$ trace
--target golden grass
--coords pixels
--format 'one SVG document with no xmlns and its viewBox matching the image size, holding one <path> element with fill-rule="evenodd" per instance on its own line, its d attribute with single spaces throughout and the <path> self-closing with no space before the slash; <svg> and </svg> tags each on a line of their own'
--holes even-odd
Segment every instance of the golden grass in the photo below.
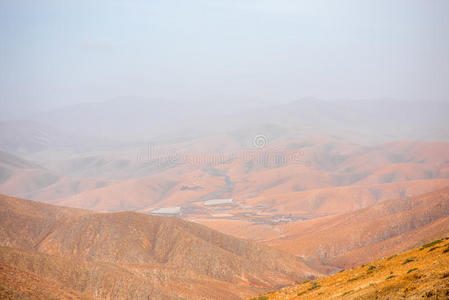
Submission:
<svg viewBox="0 0 449 300">
<path fill-rule="evenodd" d="M 339 273 L 266 294 L 267 299 L 396 299 L 423 299 L 427 298 L 438 299 L 449 299 L 449 239 L 435 241 L 409 251 L 378 260 L 370 264 L 343 271 Z"/>
</svg>

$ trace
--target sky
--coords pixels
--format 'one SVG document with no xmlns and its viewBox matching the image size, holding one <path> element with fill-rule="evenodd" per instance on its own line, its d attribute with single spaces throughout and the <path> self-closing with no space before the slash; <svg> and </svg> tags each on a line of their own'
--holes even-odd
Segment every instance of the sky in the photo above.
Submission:
<svg viewBox="0 0 449 300">
<path fill-rule="evenodd" d="M 0 105 L 5 109 L 42 109 L 84 102 L 95 102 L 121 96 L 137 96 L 188 101 L 255 101 L 275 103 L 291 101 L 304 97 L 315 97 L 328 100 L 390 98 L 418 101 L 449 101 L 449 0 L 349 0 L 335 1 L 309 0 L 167 0 L 49 1 L 0 0 Z"/>
</svg>

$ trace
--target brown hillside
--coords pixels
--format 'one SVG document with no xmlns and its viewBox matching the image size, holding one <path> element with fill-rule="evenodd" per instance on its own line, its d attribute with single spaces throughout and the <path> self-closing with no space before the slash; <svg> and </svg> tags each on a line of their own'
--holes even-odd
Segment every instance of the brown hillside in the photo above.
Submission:
<svg viewBox="0 0 449 300">
<path fill-rule="evenodd" d="M 383 201 L 369 207 L 349 213 L 286 225 L 286 237 L 268 242 L 273 246 L 299 256 L 319 258 L 323 262 L 329 263 L 339 266 L 349 266 L 364 262 L 412 247 L 430 238 L 440 235 L 449 230 L 449 187 L 440 190 L 413 197 L 407 197 Z"/>
<path fill-rule="evenodd" d="M 66 197 L 86 191 L 96 189 L 103 186 L 107 186 L 109 182 L 101 179 L 83 178 L 72 178 L 60 175 L 36 164 L 0 150 L 0 193 L 11 195 L 18 197 L 31 198 L 34 200 L 45 202 L 51 202 L 48 200 L 53 200 Z"/>
<path fill-rule="evenodd" d="M 118 213 L 100 213 L 60 207 L 4 196 L 0 196 L 1 213 L 0 224 L 3 269 L 0 284 L 8 286 L 9 281 L 16 282 L 15 274 L 30 274 L 31 282 L 56 282 L 58 286 L 66 286 L 64 276 L 69 276 L 72 283 L 67 293 L 80 293 L 88 297 L 96 294 L 111 296 L 126 293 L 132 283 L 133 298 L 142 299 L 144 295 L 165 295 L 175 298 L 191 299 L 205 297 L 209 299 L 235 299 L 256 294 L 261 291 L 293 283 L 304 278 L 319 275 L 301 259 L 274 249 L 259 245 L 254 242 L 234 238 L 210 229 L 204 226 L 169 217 L 160 217 L 128 212 Z M 20 290 L 20 283 L 14 291 L 30 296 L 32 292 Z M 109 283 L 108 275 L 111 271 L 117 277 L 113 283 Z M 79 270 L 74 263 L 81 263 Z M 57 264 L 53 268 L 47 264 Z M 20 268 L 16 273 L 13 268 Z M 213 296 L 216 289 L 217 297 Z"/>
<path fill-rule="evenodd" d="M 413 142 L 399 142 L 368 147 L 330 138 L 293 140 L 269 145 L 260 152 L 248 151 L 235 152 L 232 159 L 213 165 L 206 164 L 212 159 L 209 155 L 191 153 L 193 161 L 181 160 L 175 164 L 153 169 L 152 173 L 146 174 L 139 173 L 142 168 L 149 168 L 153 166 L 147 162 L 123 161 L 127 169 L 134 165 L 136 175 L 109 182 L 107 186 L 94 189 L 85 188 L 76 193 L 61 197 L 51 195 L 51 188 L 46 191 L 47 200 L 55 204 L 106 211 L 117 211 L 176 206 L 190 207 L 192 202 L 216 198 L 234 198 L 240 201 L 248 201 L 248 205 L 261 205 L 271 210 L 270 200 L 274 200 L 280 213 L 286 213 L 282 209 L 299 215 L 305 210 L 301 203 L 295 208 L 296 193 L 307 192 L 316 190 L 357 186 L 361 189 L 368 186 L 375 186 L 366 203 L 347 204 L 335 213 L 347 212 L 378 201 L 397 196 L 390 192 L 384 193 L 380 185 L 404 182 L 414 182 L 449 178 L 449 143 Z M 291 159 L 277 165 L 273 164 L 267 157 L 251 159 L 251 155 L 280 153 L 282 157 Z M 333 212 L 318 205 L 316 213 L 314 207 L 308 209 L 307 213 L 314 217 Z M 115 172 L 124 172 L 119 161 L 107 163 L 116 165 Z M 324 194 L 321 201 L 325 203 L 335 201 L 330 197 Z M 91 165 L 76 164 L 76 169 L 91 168 Z M 407 193 L 408 187 L 397 192 Z M 429 189 L 418 191 L 424 193 Z"/>
</svg>

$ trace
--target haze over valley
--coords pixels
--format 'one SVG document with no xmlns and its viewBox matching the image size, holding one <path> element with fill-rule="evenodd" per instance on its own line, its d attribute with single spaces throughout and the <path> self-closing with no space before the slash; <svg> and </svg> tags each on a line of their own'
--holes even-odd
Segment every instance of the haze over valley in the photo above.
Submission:
<svg viewBox="0 0 449 300">
<path fill-rule="evenodd" d="M 120 1 L 103 2 L 19 2 L 0 5 L 0 299 L 245 299 L 336 298 L 359 299 L 436 298 L 449 295 L 446 240 L 449 235 L 449 45 L 448 4 L 444 1 L 342 1 L 341 6 L 329 1 L 191 1 Z"/>
</svg>

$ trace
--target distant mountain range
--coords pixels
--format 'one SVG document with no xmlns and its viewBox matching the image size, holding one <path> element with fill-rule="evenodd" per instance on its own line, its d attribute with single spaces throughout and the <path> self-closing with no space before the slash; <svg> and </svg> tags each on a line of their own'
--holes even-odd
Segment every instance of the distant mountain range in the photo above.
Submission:
<svg viewBox="0 0 449 300">
<path fill-rule="evenodd" d="M 29 115 L 25 120 L 35 122 L 58 129 L 66 134 L 126 141 L 166 140 L 171 139 L 180 140 L 222 134 L 229 134 L 236 138 L 244 138 L 259 133 L 269 136 L 272 140 L 301 139 L 321 135 L 330 136 L 364 142 L 375 143 L 406 139 L 449 141 L 448 119 L 449 104 L 444 102 L 413 102 L 394 100 L 326 101 L 310 98 L 279 105 L 259 107 L 244 103 L 188 102 L 130 97 L 123 97 L 104 102 L 79 104 Z M 0 140 L 0 148 L 9 152 L 8 140 Z M 0 132 L 4 131 L 1 127 L 8 126 L 8 122 L 1 122 Z M 51 134 L 51 139 L 57 139 L 59 135 Z M 35 138 L 42 136 L 42 131 Z"/>
<path fill-rule="evenodd" d="M 327 101 L 309 99 L 273 106 L 256 107 L 250 103 L 190 103 L 134 98 L 120 98 L 102 103 L 88 103 L 29 115 L 29 119 L 0 122 L 0 193 L 9 196 L 0 196 L 0 297 L 26 298 L 32 295 L 38 298 L 99 298 L 174 299 L 237 299 L 251 296 L 358 265 L 414 247 L 449 232 L 449 106 L 445 103 L 390 101 Z"/>
</svg>

